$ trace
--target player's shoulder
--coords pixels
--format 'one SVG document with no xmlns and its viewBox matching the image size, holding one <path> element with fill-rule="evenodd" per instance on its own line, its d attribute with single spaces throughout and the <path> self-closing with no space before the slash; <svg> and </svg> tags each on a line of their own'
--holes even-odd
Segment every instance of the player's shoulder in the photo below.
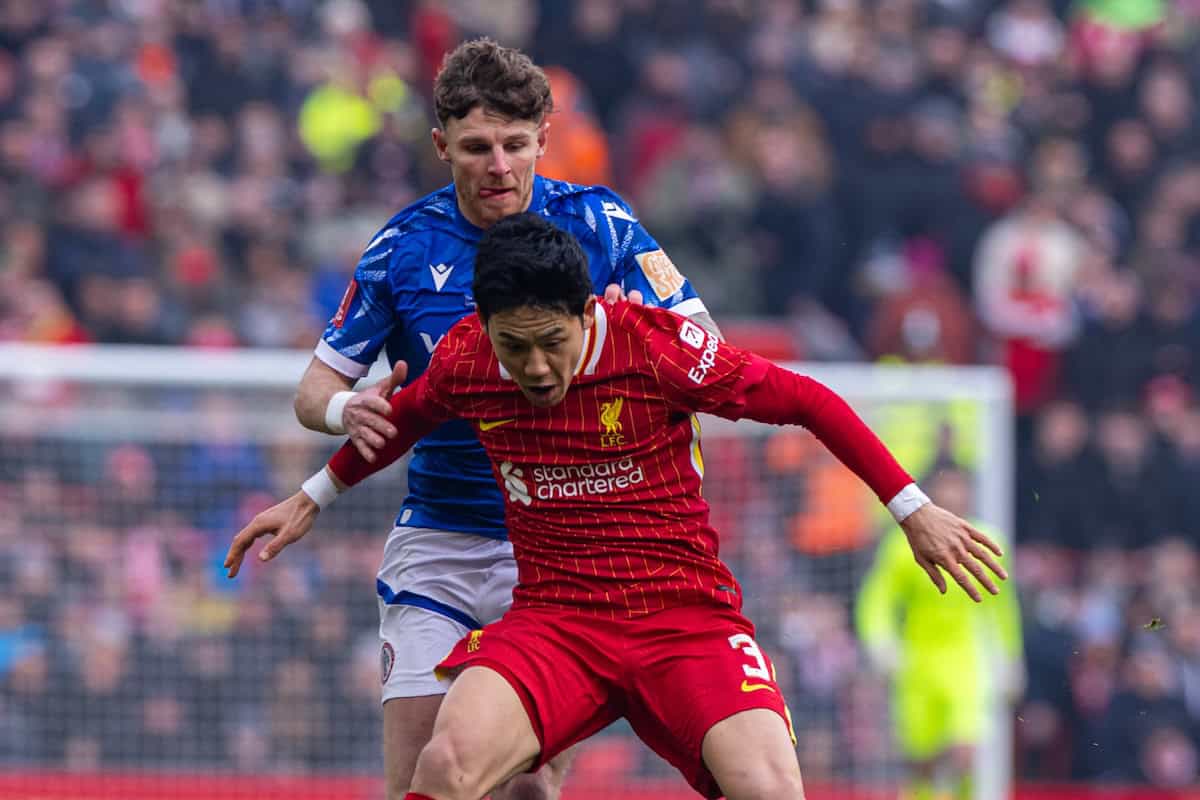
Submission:
<svg viewBox="0 0 1200 800">
<path fill-rule="evenodd" d="M 609 187 L 601 185 L 582 185 L 538 176 L 543 193 L 545 213 L 552 218 L 571 218 L 582 219 L 592 230 L 596 230 L 600 221 L 607 219 L 613 224 L 639 224 L 628 203 Z"/>
<path fill-rule="evenodd" d="M 389 269 L 394 272 L 405 264 L 421 265 L 425 263 L 427 254 L 447 247 L 457 240 L 458 223 L 455 214 L 455 197 L 452 185 L 448 185 L 412 203 L 392 216 L 373 236 L 365 248 L 358 264 L 360 274 L 365 271 L 383 278 Z"/>
<path fill-rule="evenodd" d="M 454 184 L 450 184 L 406 205 L 386 222 L 367 246 L 367 251 L 389 243 L 394 246 L 402 242 L 427 242 L 452 233 L 458 228 Z"/>
<path fill-rule="evenodd" d="M 440 227 L 439 223 L 454 225 L 457 220 L 457 201 L 454 191 L 454 184 L 448 184 L 405 206 L 390 219 L 386 228 L 394 228 L 405 233 L 421 234 Z"/>
<path fill-rule="evenodd" d="M 682 315 L 661 307 L 641 304 L 623 300 L 607 306 L 607 313 L 610 323 L 614 329 L 642 335 L 656 332 L 677 335 L 686 342 L 696 339 L 702 344 L 706 333 L 703 328 Z"/>
</svg>

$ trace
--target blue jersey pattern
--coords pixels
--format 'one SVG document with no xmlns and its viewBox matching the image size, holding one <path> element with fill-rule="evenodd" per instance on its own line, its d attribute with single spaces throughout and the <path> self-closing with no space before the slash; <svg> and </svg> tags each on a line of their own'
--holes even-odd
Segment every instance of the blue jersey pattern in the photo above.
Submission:
<svg viewBox="0 0 1200 800">
<path fill-rule="evenodd" d="M 342 306 L 323 334 L 315 355 L 341 373 L 354 378 L 364 376 L 383 349 L 389 362 L 407 361 L 409 382 L 424 372 L 434 347 L 450 327 L 475 309 L 471 292 L 475 251 L 482 232 L 459 212 L 452 184 L 422 199 L 400 212 L 371 240 L 359 262 Z M 690 316 L 704 310 L 703 303 L 618 195 L 606 188 L 581 186 L 536 176 L 530 208 L 577 236 L 588 258 L 594 285 L 599 293 L 611 282 L 643 293 L 646 303 L 666 307 Z M 463 532 L 505 540 L 503 502 L 489 463 L 470 424 L 460 420 L 447 423 L 417 444 L 408 468 L 409 491 L 396 524 Z"/>
</svg>

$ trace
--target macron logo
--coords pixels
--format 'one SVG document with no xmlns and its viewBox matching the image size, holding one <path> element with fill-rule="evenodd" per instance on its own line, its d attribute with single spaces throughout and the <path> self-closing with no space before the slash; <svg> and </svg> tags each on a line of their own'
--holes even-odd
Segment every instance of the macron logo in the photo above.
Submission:
<svg viewBox="0 0 1200 800">
<path fill-rule="evenodd" d="M 429 353 L 432 354 L 437 346 L 444 337 L 444 334 L 439 336 L 435 339 L 429 334 L 425 332 L 419 332 L 419 335 L 424 345 Z"/>
<path fill-rule="evenodd" d="M 506 461 L 500 465 L 500 473 L 509 494 L 509 502 L 519 502 L 527 506 L 531 506 L 532 500 L 527 483 L 522 479 L 524 474 L 523 470 Z"/>
<path fill-rule="evenodd" d="M 437 291 L 441 291 L 454 268 L 454 265 L 449 265 L 442 263 L 436 265 L 430 264 L 429 268 Z"/>
</svg>

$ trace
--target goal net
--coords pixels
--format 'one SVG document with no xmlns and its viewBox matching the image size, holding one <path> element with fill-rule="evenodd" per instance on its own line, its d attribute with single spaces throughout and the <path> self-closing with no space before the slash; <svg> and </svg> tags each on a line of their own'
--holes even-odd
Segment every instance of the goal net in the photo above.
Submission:
<svg viewBox="0 0 1200 800">
<path fill-rule="evenodd" d="M 382 798 L 375 569 L 405 487 L 403 462 L 374 478 L 323 514 L 313 534 L 264 569 L 252 563 L 235 582 L 224 578 L 221 563 L 231 536 L 254 514 L 290 493 L 330 455 L 339 440 L 301 430 L 291 409 L 292 392 L 310 356 L 292 351 L 207 352 L 129 347 L 44 348 L 0 344 L 0 765 L 0 798 L 146 798 L 332 798 Z M 802 430 L 704 419 L 705 490 L 726 558 L 745 588 L 746 607 L 789 699 L 809 798 L 894 798 L 899 764 L 892 742 L 887 687 L 869 671 L 851 624 L 854 594 L 888 521 L 874 497 Z M 1011 414 L 1007 383 L 996 370 L 978 369 L 805 365 L 802 370 L 840 391 L 883 437 L 914 476 L 950 459 L 974 476 L 975 517 L 1001 531 L 1011 531 Z M 566 799 L 695 797 L 681 779 L 618 723 L 583 745 L 567 784 Z M 1006 796 L 1010 758 L 1005 713 L 995 705 L 974 783 L 982 800 Z"/>
</svg>

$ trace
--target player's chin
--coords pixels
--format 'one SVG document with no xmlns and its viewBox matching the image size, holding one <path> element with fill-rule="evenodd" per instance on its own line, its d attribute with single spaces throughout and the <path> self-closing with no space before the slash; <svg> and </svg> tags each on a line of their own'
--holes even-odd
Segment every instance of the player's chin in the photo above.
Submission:
<svg viewBox="0 0 1200 800">
<path fill-rule="evenodd" d="M 556 385 L 551 385 L 547 386 L 522 386 L 522 391 L 530 402 L 537 407 L 549 407 L 554 405 L 561 401 L 565 393 Z"/>
</svg>

